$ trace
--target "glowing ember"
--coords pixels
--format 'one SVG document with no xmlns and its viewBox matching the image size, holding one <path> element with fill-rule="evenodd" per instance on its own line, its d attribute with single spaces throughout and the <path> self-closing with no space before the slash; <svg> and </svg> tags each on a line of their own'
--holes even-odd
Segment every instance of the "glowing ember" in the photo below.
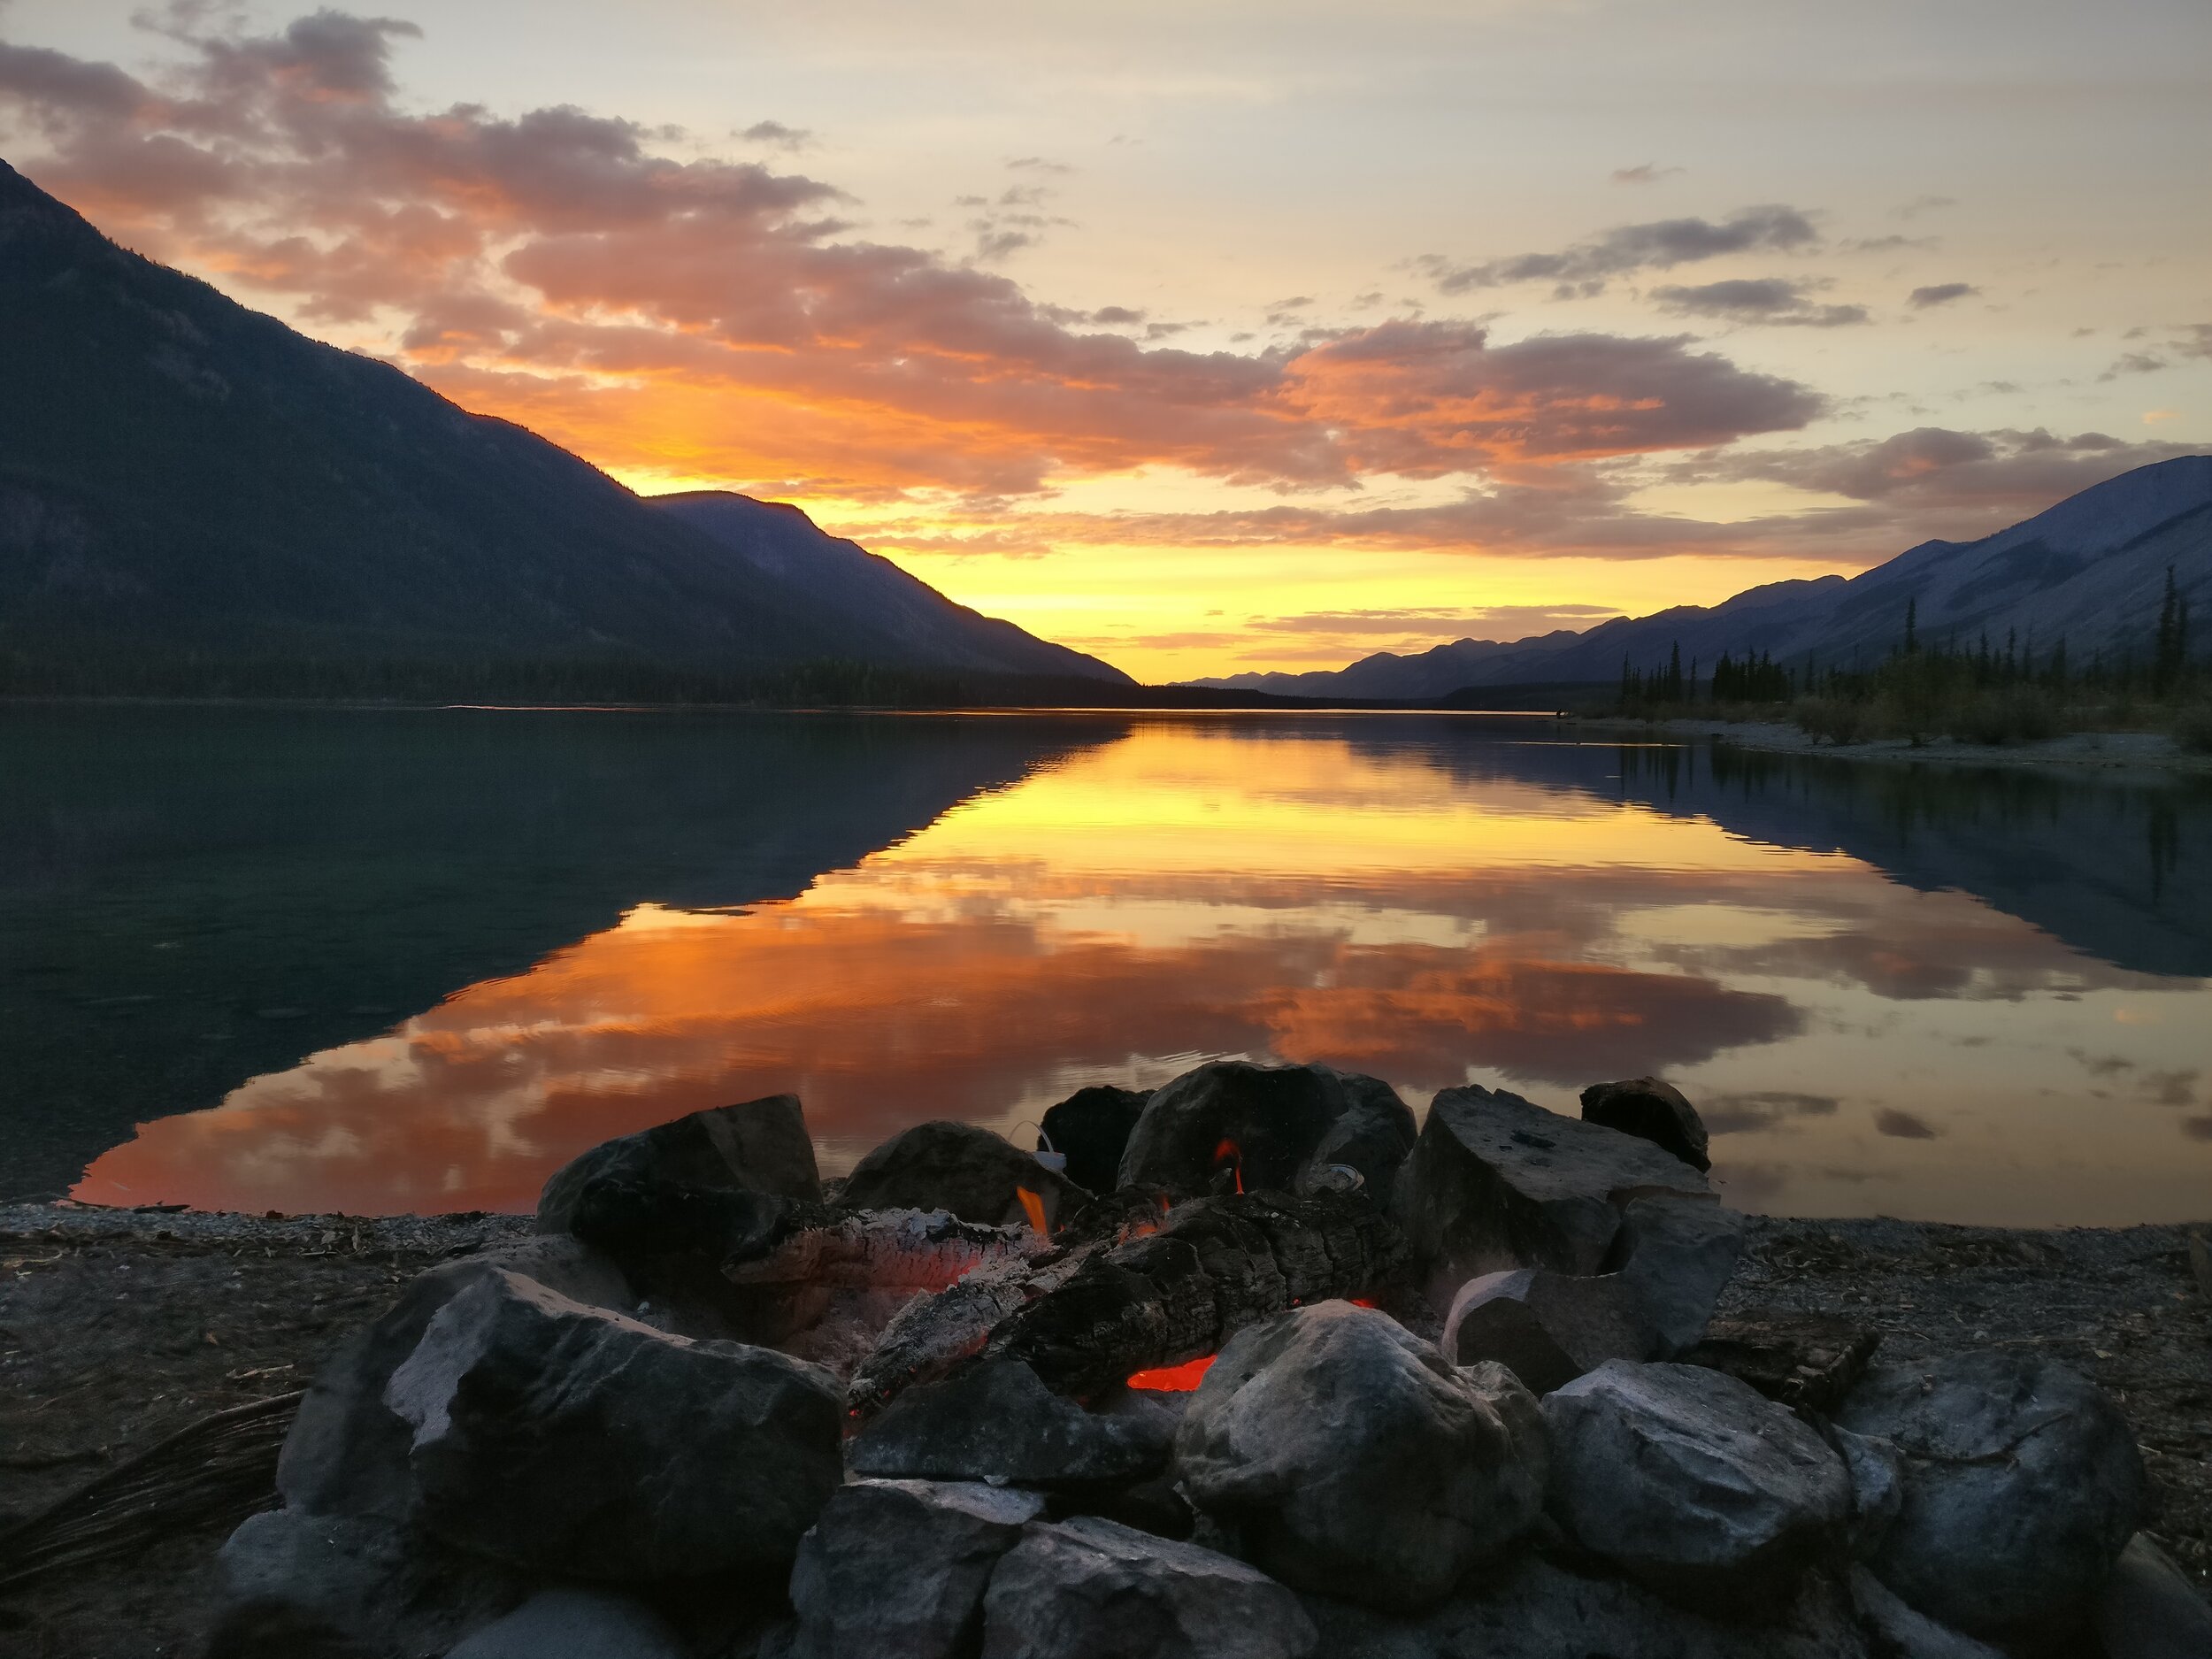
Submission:
<svg viewBox="0 0 2212 1659">
<path fill-rule="evenodd" d="M 1217 1356 L 1210 1355 L 1178 1365 L 1139 1371 L 1128 1377 L 1127 1385 L 1133 1388 L 1165 1392 L 1188 1392 L 1196 1389 Z"/>
<path fill-rule="evenodd" d="M 1033 1231 L 1040 1236 L 1048 1236 L 1049 1233 L 1043 1200 L 1039 1194 L 1025 1187 L 1018 1187 L 1018 1194 L 1023 1209 Z"/>
<path fill-rule="evenodd" d="M 1234 1190 L 1240 1194 L 1244 1192 L 1241 1171 L 1240 1149 L 1233 1140 L 1225 1137 L 1217 1144 L 1213 1156 L 1213 1165 L 1217 1171 L 1225 1164 L 1233 1165 L 1235 1183 Z"/>
</svg>

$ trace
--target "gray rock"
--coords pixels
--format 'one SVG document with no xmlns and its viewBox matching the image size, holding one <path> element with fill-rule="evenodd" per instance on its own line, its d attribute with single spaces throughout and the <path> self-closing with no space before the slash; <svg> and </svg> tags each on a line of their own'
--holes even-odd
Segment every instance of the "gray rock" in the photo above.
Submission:
<svg viewBox="0 0 2212 1659">
<path fill-rule="evenodd" d="M 1165 1469 L 1179 1412 L 1156 1399 L 1133 1394 L 1112 1412 L 1096 1412 L 1048 1390 L 1028 1365 L 1015 1360 L 995 1360 L 978 1363 L 942 1381 L 915 1386 L 902 1393 L 850 1443 L 847 1453 L 852 1471 L 861 1475 L 956 1481 L 993 1480 L 1047 1486 L 1133 1482 Z"/>
<path fill-rule="evenodd" d="M 1701 1172 L 1710 1170 L 1708 1133 L 1696 1110 L 1677 1088 L 1661 1079 L 1650 1077 L 1588 1086 L 1580 1093 L 1582 1118 L 1647 1140 Z"/>
<path fill-rule="evenodd" d="M 1514 1094 L 1471 1087 L 1440 1091 L 1395 1185 L 1395 1205 L 1417 1266 L 1439 1309 L 1467 1279 L 1496 1271 L 1538 1265 L 1569 1274 L 1597 1274 L 1609 1264 L 1624 1204 L 1657 1191 L 1703 1194 L 1710 1189 L 1701 1174 L 1650 1143 L 1609 1128 L 1551 1113 Z"/>
<path fill-rule="evenodd" d="M 841 1393 L 831 1373 L 774 1352 L 734 1343 L 691 1341 L 576 1302 L 512 1273 L 493 1273 L 460 1293 L 433 1317 L 413 1354 L 390 1375 L 385 1402 L 414 1429 L 408 1461 L 418 1494 L 414 1521 L 457 1546 L 529 1570 L 624 1583 L 720 1572 L 784 1572 L 824 1502 L 841 1482 Z"/>
<path fill-rule="evenodd" d="M 1103 1085 L 1082 1088 L 1047 1110 L 1040 1126 L 1051 1147 L 1067 1158 L 1064 1172 L 1071 1182 L 1095 1194 L 1112 1191 L 1118 1183 L 1118 1169 L 1126 1144 L 1151 1094 Z"/>
<path fill-rule="evenodd" d="M 789 1659 L 948 1659 L 972 1650 L 979 1636 L 984 1594 L 995 1567 L 1045 1507 L 1038 1494 L 973 1483 L 861 1480 L 836 1493 L 802 1543 L 791 1581 L 791 1599 L 799 1617 Z"/>
<path fill-rule="evenodd" d="M 1851 1489 L 1841 1459 L 1797 1417 L 1731 1378 L 1692 1365 L 1609 1363 L 1545 1397 L 1542 1409 L 1552 1437 L 1550 1503 L 1553 1514 L 1581 1544 L 1663 1594 L 1709 1609 L 1766 1605 L 1786 1599 L 1806 1568 L 1841 1552 L 1842 1536 L 1851 1514 Z"/>
<path fill-rule="evenodd" d="M 1642 1322 L 1655 1336 L 1655 1357 L 1673 1358 L 1702 1340 L 1713 1313 L 1742 1253 L 1747 1222 L 1741 1213 L 1709 1199 L 1661 1194 L 1639 1198 L 1624 1205 L 1616 1249 L 1621 1263 L 1618 1275 Z"/>
<path fill-rule="evenodd" d="M 1461 1366 L 1488 1361 L 1505 1366 L 1536 1394 L 1546 1394 L 1611 1359 L 1639 1361 L 1651 1357 L 1655 1342 L 1617 1276 L 1573 1276 L 1538 1268 L 1489 1274 L 1463 1285 L 1449 1307 L 1440 1346 L 1446 1356 Z"/>
<path fill-rule="evenodd" d="M 412 1353 L 434 1315 L 456 1295 L 495 1272 L 518 1273 L 586 1305 L 623 1310 L 635 1302 L 632 1286 L 614 1263 L 572 1239 L 549 1237 L 442 1264 L 414 1279 L 391 1310 L 349 1337 L 319 1371 L 306 1394 L 280 1455 L 277 1485 L 288 1504 L 307 1513 L 380 1517 L 396 1523 L 406 1519 L 415 1499 L 407 1458 L 414 1431 L 384 1403 L 383 1394 L 392 1371 Z"/>
<path fill-rule="evenodd" d="M 503 1568 L 440 1548 L 388 1520 L 309 1514 L 296 1508 L 252 1515 L 234 1531 L 218 1555 L 219 1586 L 206 1642 L 207 1659 L 412 1659 L 446 1652 L 458 1638 L 504 1614 L 528 1594 L 528 1581 Z"/>
<path fill-rule="evenodd" d="M 997 1566 L 986 1594 L 982 1659 L 1306 1659 L 1317 1650 L 1313 1624 L 1291 1592 L 1242 1562 L 1191 1544 L 1166 1540 L 1099 1517 L 1081 1517 L 1060 1524 L 1034 1525 Z"/>
<path fill-rule="evenodd" d="M 2149 1488 L 2129 1425 L 2108 1398 L 2079 1375 L 2050 1361 L 1992 1352 L 1871 1369 L 1846 1399 L 1837 1420 L 1852 1432 L 1889 1440 L 1904 1457 L 1906 1472 L 1902 1509 L 1868 1563 L 1878 1577 L 1916 1609 L 1971 1635 L 1998 1640 L 2034 1636 L 2053 1627 L 2093 1597 L 2145 1514 Z"/>
<path fill-rule="evenodd" d="M 1395 1617 L 1349 1602 L 1306 1597 L 1328 1659 L 1875 1659 L 1840 1586 L 1824 1575 L 1812 1574 L 1788 1604 L 1760 1621 L 1712 1617 L 1673 1605 L 1627 1579 L 1582 1575 L 1535 1554 L 1519 1554 L 1472 1578 L 1451 1601 L 1418 1618 Z"/>
<path fill-rule="evenodd" d="M 968 1124 L 943 1121 L 917 1125 L 873 1149 L 853 1169 L 839 1198 L 845 1209 L 944 1210 L 962 1220 L 992 1225 L 1024 1225 L 1027 1214 L 1017 1194 L 1025 1187 L 1041 1197 L 1049 1223 L 1056 1224 L 1064 1209 L 1072 1210 L 1070 1182 L 1000 1136 Z"/>
<path fill-rule="evenodd" d="M 1525 1431 L 1517 1436 L 1490 1395 L 1511 1386 L 1503 1377 L 1470 1378 L 1385 1314 L 1343 1302 L 1328 1302 L 1275 1316 L 1240 1331 L 1223 1349 L 1189 1404 L 1175 1441 L 1178 1481 L 1193 1503 L 1239 1540 L 1239 1553 L 1291 1586 L 1402 1609 L 1440 1600 L 1464 1571 L 1526 1532 L 1541 1509 L 1544 1446 L 1532 1411 L 1518 1414 Z"/>
<path fill-rule="evenodd" d="M 796 1095 L 780 1094 L 727 1107 L 702 1110 L 589 1148 L 555 1172 L 541 1191 L 536 1216 L 541 1233 L 568 1232 L 580 1198 L 594 1181 L 619 1178 L 712 1191 L 745 1191 L 816 1202 L 823 1196 L 812 1142 Z"/>
<path fill-rule="evenodd" d="M 1875 1552 L 1902 1509 L 1904 1494 L 1904 1468 L 1902 1457 L 1887 1440 L 1857 1434 L 1828 1422 L 1821 1426 L 1823 1436 L 1842 1461 L 1851 1486 L 1853 1514 L 1849 1532 L 1852 1552 L 1862 1556 Z"/>
<path fill-rule="evenodd" d="M 1377 1196 L 1386 1194 L 1416 1136 L 1413 1115 L 1386 1083 L 1317 1065 L 1267 1067 L 1236 1060 L 1203 1064 L 1156 1090 L 1144 1109 L 1122 1158 L 1118 1185 L 1156 1184 L 1179 1198 L 1206 1194 L 1240 1178 L 1244 1191 L 1305 1191 L 1333 1164 L 1353 1169 Z"/>
<path fill-rule="evenodd" d="M 660 1614 L 634 1598 L 601 1590 L 560 1587 L 540 1592 L 511 1613 L 482 1628 L 452 1648 L 446 1659 L 687 1659 L 687 1649 Z"/>
<path fill-rule="evenodd" d="M 2147 1538 L 2138 1532 L 2124 1548 L 2097 1600 L 2093 1621 L 2104 1659 L 2204 1659 L 2212 1654 L 2212 1608 L 2180 1569 Z"/>
<path fill-rule="evenodd" d="M 1854 1605 L 1861 1622 L 1885 1659 L 2007 1659 L 2000 1651 L 1940 1624 L 1911 1609 L 1862 1564 L 1853 1563 L 1847 1578 Z"/>
</svg>

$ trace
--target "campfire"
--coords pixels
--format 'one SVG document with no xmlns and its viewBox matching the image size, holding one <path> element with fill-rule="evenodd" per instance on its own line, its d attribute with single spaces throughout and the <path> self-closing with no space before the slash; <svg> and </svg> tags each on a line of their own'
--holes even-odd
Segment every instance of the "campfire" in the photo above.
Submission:
<svg viewBox="0 0 2212 1659">
<path fill-rule="evenodd" d="M 539 1652 L 526 1631 L 602 1614 L 668 1632 L 654 1653 L 742 1655 L 1138 1654 L 1096 1633 L 1138 1605 L 1162 1652 L 1308 1656 L 1409 1651 L 1408 1618 L 1458 1618 L 1467 1634 L 1418 1651 L 1492 1650 L 1486 1630 L 1573 1630 L 1595 1650 L 1872 1655 L 1937 1617 L 1992 1640 L 2067 1625 L 2106 1579 L 2143 1506 L 2141 1464 L 2108 1402 L 2063 1373 L 2021 1381 L 1996 1355 L 1981 1383 L 1859 1379 L 1873 1343 L 1824 1333 L 1818 1363 L 1701 1339 L 1741 1248 L 1744 1221 L 1711 1195 L 1694 1110 L 1654 1079 L 1593 1088 L 1581 1120 L 1475 1087 L 1440 1094 L 1424 1127 L 1386 1085 L 1325 1069 L 1216 1063 L 1147 1095 L 1090 1088 L 1048 1113 L 1034 1151 L 960 1123 L 918 1125 L 826 1183 L 792 1096 L 703 1112 L 589 1150 L 547 1183 L 532 1244 L 439 1268 L 331 1361 L 303 1409 L 280 1471 L 286 1508 L 249 1520 L 225 1552 L 231 1596 L 214 1655 Z M 1916 1453 L 1960 1438 L 1932 1417 L 1953 1407 L 2009 1447 L 1988 1399 L 2030 1402 L 2037 1448 L 1962 1497 L 1928 1498 L 1975 1463 Z M 1945 1501 L 1988 1511 L 1965 1540 L 1912 1533 Z M 2027 1620 L 1967 1592 L 1999 1579 L 2038 1586 Z M 1747 1647 L 1695 1635 L 1715 1618 L 1745 1626 Z M 1972 1554 L 2035 1548 L 2032 1574 Z"/>
</svg>

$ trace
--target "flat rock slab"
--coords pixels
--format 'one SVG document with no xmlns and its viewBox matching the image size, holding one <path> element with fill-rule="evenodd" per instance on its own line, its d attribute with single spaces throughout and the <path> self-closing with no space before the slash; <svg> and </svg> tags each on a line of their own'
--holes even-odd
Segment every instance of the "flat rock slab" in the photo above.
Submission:
<svg viewBox="0 0 2212 1659">
<path fill-rule="evenodd" d="M 1322 1186 L 1342 1190 L 1340 1180 L 1325 1179 L 1333 1166 L 1351 1170 L 1377 1198 L 1386 1195 L 1415 1139 L 1414 1116 L 1389 1085 L 1377 1079 L 1316 1065 L 1268 1067 L 1240 1061 L 1211 1062 L 1176 1079 L 1153 1094 L 1131 1135 L 1118 1171 L 1118 1185 L 1155 1184 L 1180 1198 L 1228 1191 L 1305 1193 Z"/>
<path fill-rule="evenodd" d="M 1126 1398 L 1117 1410 L 1098 1413 L 1048 1389 L 1030 1367 L 1018 1360 L 983 1361 L 941 1382 L 919 1385 L 902 1393 L 849 1445 L 847 1456 L 855 1473 L 869 1476 L 958 1481 L 995 1480 L 1028 1486 L 1087 1486 L 1135 1482 L 1164 1470 L 1179 1412 L 1164 1402 L 1140 1395 Z"/>
<path fill-rule="evenodd" d="M 1617 1129 L 1652 1142 L 1701 1171 L 1710 1170 L 1708 1132 L 1697 1112 L 1678 1089 L 1659 1079 L 1648 1077 L 1588 1086 L 1579 1094 L 1583 1120 Z"/>
<path fill-rule="evenodd" d="M 1608 1267 L 1627 1202 L 1655 1192 L 1709 1195 L 1705 1176 L 1650 1142 L 1605 1126 L 1554 1114 L 1515 1094 L 1471 1087 L 1440 1091 L 1396 1185 L 1396 1206 L 1415 1257 L 1440 1308 L 1467 1279 L 1521 1267 L 1544 1267 L 1565 1273 L 1595 1274 Z"/>
<path fill-rule="evenodd" d="M 1877 1332 L 1830 1316 L 1758 1310 L 1709 1323 L 1703 1338 L 1676 1357 L 1727 1373 L 1781 1404 L 1832 1414 L 1861 1377 L 1882 1340 Z"/>
<path fill-rule="evenodd" d="M 528 1570 L 618 1583 L 718 1573 L 784 1573 L 802 1536 L 841 1479 L 842 1394 L 831 1373 L 772 1351 L 730 1342 L 694 1342 L 573 1302 L 515 1274 L 494 1271 L 445 1304 L 429 1322 L 414 1353 L 390 1375 L 384 1401 L 414 1432 L 408 1461 L 417 1492 L 414 1522 L 455 1546 Z"/>
<path fill-rule="evenodd" d="M 1839 1455 L 1796 1417 L 1721 1373 L 1691 1366 L 1610 1363 L 1545 1397 L 1542 1409 L 1552 1437 L 1551 1512 L 1580 1544 L 1659 1593 L 1693 1606 L 1720 1609 L 1778 1605 L 1787 1601 L 1806 1568 L 1841 1555 L 1844 1532 L 1853 1512 L 1850 1482 Z"/>
<path fill-rule="evenodd" d="M 1276 1316 L 1244 1329 L 1222 1350 L 1191 1402 L 1176 1439 L 1177 1480 L 1192 1502 L 1238 1538 L 1240 1553 L 1290 1586 L 1398 1608 L 1417 1608 L 1440 1600 L 1471 1565 L 1493 1556 L 1527 1530 L 1541 1509 L 1546 1455 L 1540 1417 L 1527 1394 L 1507 1410 L 1429 1345 L 1378 1310 L 1332 1301 Z M 1520 1392 L 1502 1377 L 1497 1390 Z"/>
<path fill-rule="evenodd" d="M 1063 1208 L 1071 1210 L 1070 1182 L 997 1134 L 965 1123 L 938 1121 L 915 1125 L 871 1151 L 852 1171 L 839 1198 L 849 1210 L 944 1210 L 964 1221 L 991 1225 L 1023 1225 L 1028 1213 L 1018 1194 L 1025 1188 L 1042 1204 L 1048 1223 L 1056 1223 Z"/>
<path fill-rule="evenodd" d="M 854 1659 L 862 1655 L 904 1659 L 952 1659 L 972 1651 L 979 1637 L 984 1593 L 998 1562 L 1043 1512 L 1043 1500 L 1035 1494 L 973 1483 L 861 1480 L 836 1492 L 802 1543 L 791 1578 L 791 1596 L 799 1621 L 787 1659 Z"/>
<path fill-rule="evenodd" d="M 1967 1633 L 1995 1640 L 2036 1636 L 2086 1608 L 2147 1513 L 2149 1484 L 2131 1431 L 2111 1399 L 2076 1372 L 2052 1361 L 1984 1351 L 1870 1370 L 1843 1403 L 1837 1421 L 1849 1431 L 1887 1440 L 1903 1455 L 1905 1471 L 1903 1507 L 1868 1564 L 1913 1608 Z"/>
<path fill-rule="evenodd" d="M 800 1201 L 818 1202 L 823 1195 L 812 1142 L 798 1097 L 787 1094 L 691 1114 L 591 1148 L 554 1173 L 541 1191 L 537 1211 L 538 1229 L 549 1233 L 569 1232 L 579 1198 L 593 1181 L 618 1176 L 710 1190 L 749 1191 Z"/>
<path fill-rule="evenodd" d="M 1056 1525 L 1035 1525 L 998 1565 L 986 1594 L 982 1659 L 1308 1659 L 1317 1652 L 1315 1626 L 1292 1592 L 1248 1564 L 1198 1546 L 1164 1540 L 1102 1518 L 1083 1517 Z"/>
</svg>

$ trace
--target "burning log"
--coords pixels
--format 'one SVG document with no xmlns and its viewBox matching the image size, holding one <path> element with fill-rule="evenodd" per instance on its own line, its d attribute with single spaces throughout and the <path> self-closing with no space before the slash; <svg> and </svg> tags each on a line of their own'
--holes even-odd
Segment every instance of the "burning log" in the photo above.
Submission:
<svg viewBox="0 0 2212 1659">
<path fill-rule="evenodd" d="M 1321 1194 L 1302 1199 L 1269 1192 L 1199 1200 L 1177 1207 L 1156 1229 L 981 1269 L 934 1296 L 915 1300 L 895 1318 L 854 1377 L 848 1401 L 856 1411 L 872 1413 L 911 1383 L 939 1378 L 976 1353 L 1024 1361 L 1057 1393 L 1090 1396 L 1125 1382 L 1134 1373 L 1177 1366 L 1211 1355 L 1238 1329 L 1267 1315 L 1314 1301 L 1364 1295 L 1402 1263 L 1403 1242 L 1395 1225 L 1365 1195 Z"/>
</svg>

